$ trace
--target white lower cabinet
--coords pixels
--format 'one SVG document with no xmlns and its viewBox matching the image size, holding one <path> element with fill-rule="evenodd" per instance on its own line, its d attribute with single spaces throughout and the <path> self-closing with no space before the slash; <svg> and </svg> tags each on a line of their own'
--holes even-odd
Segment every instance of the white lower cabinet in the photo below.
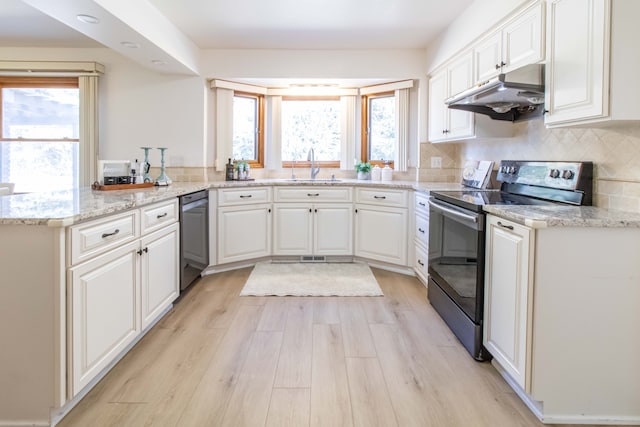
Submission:
<svg viewBox="0 0 640 427">
<path fill-rule="evenodd" d="M 637 306 L 640 299 L 640 262 L 640 229 L 632 227 L 568 226 L 529 227 L 494 215 L 487 215 L 484 326 L 483 344 L 493 356 L 492 363 L 538 418 L 546 424 L 640 424 L 640 372 L 637 367 L 640 356 L 640 336 L 637 332 L 640 316 Z"/>
<path fill-rule="evenodd" d="M 154 225 L 148 230 L 158 230 L 140 235 L 134 232 L 135 240 L 113 249 L 106 243 L 103 250 L 91 259 L 70 267 L 68 271 L 68 303 L 69 355 L 67 363 L 69 375 L 69 398 L 76 395 L 107 367 L 165 311 L 179 295 L 179 226 L 176 216 L 165 215 L 165 212 L 177 212 L 177 200 L 173 199 L 168 202 L 163 202 L 133 211 L 135 220 L 134 230 L 140 230 L 137 220 L 141 217 L 153 217 Z M 109 226 L 109 218 L 94 221 L 102 227 L 108 227 L 97 236 L 106 242 L 113 238 Z M 71 227 L 69 235 L 74 236 L 77 229 L 90 228 L 94 225 L 90 222 Z M 114 217 L 113 225 L 118 226 L 122 214 Z M 73 250 L 75 240 L 70 243 Z"/>
<path fill-rule="evenodd" d="M 141 239 L 141 248 L 143 252 L 140 259 L 141 263 L 141 329 L 143 330 L 151 324 L 179 295 L 179 266 L 176 261 L 179 257 L 179 223 L 174 224 Z"/>
<path fill-rule="evenodd" d="M 262 204 L 252 205 L 248 204 L 239 206 L 228 206 L 218 208 L 218 235 L 218 264 L 248 260 L 271 255 L 271 204 Z"/>
<path fill-rule="evenodd" d="M 132 242 L 71 269 L 70 273 L 71 309 L 70 317 L 71 349 L 70 355 L 71 395 L 74 396 L 124 350 L 141 332 L 139 310 L 139 242 Z"/>
<path fill-rule="evenodd" d="M 353 236 L 353 213 L 351 204 L 299 204 L 282 203 L 274 205 L 273 255 L 324 255 L 347 256 L 353 254 L 352 244 Z"/>
<path fill-rule="evenodd" d="M 485 346 L 493 356 L 518 384 L 523 390 L 528 390 L 530 386 L 528 379 L 527 359 L 530 355 L 530 296 L 531 290 L 529 284 L 530 247 L 533 241 L 531 228 L 489 215 L 487 219 L 485 282 L 485 296 L 483 342 Z"/>
<path fill-rule="evenodd" d="M 408 218 L 407 209 L 357 204 L 355 211 L 355 256 L 401 265 L 407 265 L 407 224 Z"/>
<path fill-rule="evenodd" d="M 426 194 L 416 192 L 414 196 L 414 210 L 415 214 L 414 229 L 414 256 L 413 267 L 415 272 L 423 283 L 427 284 L 428 274 L 428 258 L 429 236 L 429 218 L 428 197 Z"/>
</svg>

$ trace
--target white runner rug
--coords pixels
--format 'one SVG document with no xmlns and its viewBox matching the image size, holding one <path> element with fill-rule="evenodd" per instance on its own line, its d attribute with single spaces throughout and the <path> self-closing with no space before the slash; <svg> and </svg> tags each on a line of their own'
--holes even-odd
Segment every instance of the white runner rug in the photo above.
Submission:
<svg viewBox="0 0 640 427">
<path fill-rule="evenodd" d="M 242 296 L 384 296 L 375 278 L 368 265 L 363 263 L 278 263 L 262 262 L 256 264 L 240 294 Z"/>
</svg>

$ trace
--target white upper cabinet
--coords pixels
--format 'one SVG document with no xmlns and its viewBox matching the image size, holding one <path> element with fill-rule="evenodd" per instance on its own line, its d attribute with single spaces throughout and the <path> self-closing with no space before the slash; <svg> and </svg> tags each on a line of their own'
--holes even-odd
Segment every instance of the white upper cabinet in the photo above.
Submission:
<svg viewBox="0 0 640 427">
<path fill-rule="evenodd" d="M 540 62 L 544 59 L 544 2 L 538 1 L 516 15 L 504 25 L 481 40 L 473 46 L 474 72 L 474 84 L 478 84 L 496 76 L 500 73 L 505 73 L 529 64 Z"/>
<path fill-rule="evenodd" d="M 550 127 L 591 124 L 608 121 L 640 120 L 640 105 L 637 100 L 640 89 L 640 82 L 637 77 L 640 72 L 640 59 L 637 44 L 640 34 L 637 18 L 640 14 L 640 2 L 632 0 L 549 0 L 547 9 L 548 29 L 547 40 L 548 62 L 546 70 L 546 106 L 545 124 Z"/>
<path fill-rule="evenodd" d="M 431 77 L 429 84 L 429 141 L 434 142 L 446 141 L 468 138 L 474 136 L 474 113 L 449 109 L 444 103 L 445 99 L 469 88 L 472 84 L 473 59 L 470 52 L 467 53 L 458 57 L 445 68 Z"/>
</svg>

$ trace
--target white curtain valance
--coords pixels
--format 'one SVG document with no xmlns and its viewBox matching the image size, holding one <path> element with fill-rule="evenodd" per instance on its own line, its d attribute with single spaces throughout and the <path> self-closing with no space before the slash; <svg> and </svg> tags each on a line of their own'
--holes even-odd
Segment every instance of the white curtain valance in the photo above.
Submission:
<svg viewBox="0 0 640 427">
<path fill-rule="evenodd" d="M 413 88 L 414 84 L 414 80 L 405 80 L 401 81 L 383 84 L 364 87 L 360 89 L 360 95 L 366 95 L 385 92 L 396 91 L 402 89 L 408 89 Z"/>
<path fill-rule="evenodd" d="M 74 76 L 89 75 L 104 74 L 105 70 L 105 66 L 96 62 L 49 61 L 0 61 L 0 75 L 7 76 Z"/>
</svg>

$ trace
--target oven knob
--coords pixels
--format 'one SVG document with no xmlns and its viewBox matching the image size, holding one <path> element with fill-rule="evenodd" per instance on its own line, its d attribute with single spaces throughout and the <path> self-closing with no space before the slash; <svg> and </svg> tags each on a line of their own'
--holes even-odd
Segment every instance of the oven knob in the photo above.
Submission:
<svg viewBox="0 0 640 427">
<path fill-rule="evenodd" d="M 554 178 L 558 178 L 560 175 L 560 171 L 557 169 L 550 169 L 549 173 L 549 177 Z"/>
<path fill-rule="evenodd" d="M 574 173 L 573 171 L 569 170 L 563 170 L 562 174 L 562 178 L 565 179 L 569 180 L 573 178 L 575 174 Z"/>
<path fill-rule="evenodd" d="M 511 174 L 515 174 L 517 170 L 515 166 L 511 166 L 509 172 Z"/>
<path fill-rule="evenodd" d="M 501 166 L 500 171 L 500 172 L 504 174 L 508 173 L 508 166 L 503 166 L 505 165 Z"/>
</svg>

